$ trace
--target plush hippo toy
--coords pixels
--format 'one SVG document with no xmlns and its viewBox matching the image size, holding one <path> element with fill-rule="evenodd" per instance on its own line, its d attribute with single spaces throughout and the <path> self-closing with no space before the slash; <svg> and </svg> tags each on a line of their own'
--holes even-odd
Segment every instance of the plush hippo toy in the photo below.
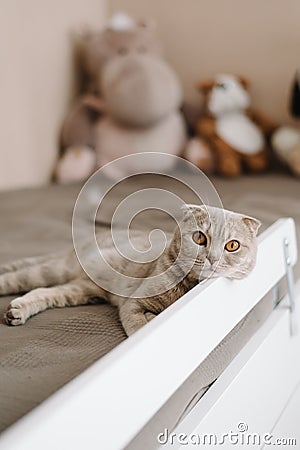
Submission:
<svg viewBox="0 0 300 450">
<path fill-rule="evenodd" d="M 184 119 L 179 109 L 182 102 L 182 90 L 176 74 L 162 56 L 162 50 L 152 21 L 137 23 L 124 14 L 118 14 L 112 18 L 107 28 L 99 33 L 88 33 L 82 37 L 79 47 L 79 60 L 83 74 L 83 87 L 82 92 L 65 121 L 62 133 L 62 154 L 55 170 L 56 178 L 61 183 L 86 179 L 94 170 L 115 159 L 130 154 L 150 151 L 180 155 L 186 145 L 186 133 Z M 148 169 L 168 169 L 169 162 L 165 159 L 167 167 L 153 167 Z M 118 176 L 126 175 L 127 170 L 124 165 L 124 173 L 114 174 Z"/>
<path fill-rule="evenodd" d="M 232 177 L 240 175 L 243 170 L 258 173 L 266 170 L 268 165 L 267 137 L 274 127 L 270 122 L 257 113 L 250 109 L 250 98 L 248 90 L 248 83 L 244 78 L 231 75 L 219 74 L 212 80 L 199 83 L 198 88 L 204 95 L 204 114 L 200 117 L 196 126 L 197 137 L 190 142 L 186 150 L 186 157 L 204 171 L 216 172 L 223 176 Z"/>
</svg>

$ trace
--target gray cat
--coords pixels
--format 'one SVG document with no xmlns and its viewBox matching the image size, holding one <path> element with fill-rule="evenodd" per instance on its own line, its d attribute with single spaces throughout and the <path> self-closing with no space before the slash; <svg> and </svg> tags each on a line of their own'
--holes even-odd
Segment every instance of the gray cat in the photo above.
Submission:
<svg viewBox="0 0 300 450">
<path fill-rule="evenodd" d="M 148 263 L 132 261 L 125 258 L 117 251 L 109 233 L 101 233 L 101 247 L 109 264 L 117 272 L 126 274 L 125 280 L 118 284 L 119 295 L 100 286 L 116 283 L 112 272 L 104 265 L 97 266 L 90 243 L 84 243 L 85 269 L 90 267 L 94 275 L 93 282 L 82 268 L 73 249 L 66 254 L 24 259 L 0 268 L 0 295 L 14 294 L 27 292 L 27 294 L 12 300 L 4 317 L 8 325 L 23 325 L 29 317 L 49 308 L 81 305 L 93 302 L 101 298 L 118 307 L 121 321 L 127 336 L 132 334 L 179 298 L 203 279 L 211 277 L 225 277 L 233 279 L 240 279 L 248 275 L 255 265 L 257 249 L 256 237 L 260 224 L 257 219 L 233 212 L 217 208 L 193 205 L 184 205 L 182 221 L 168 238 L 167 245 L 159 257 Z M 136 248 L 143 250 L 149 247 L 148 232 L 136 231 L 131 234 L 131 239 Z"/>
</svg>

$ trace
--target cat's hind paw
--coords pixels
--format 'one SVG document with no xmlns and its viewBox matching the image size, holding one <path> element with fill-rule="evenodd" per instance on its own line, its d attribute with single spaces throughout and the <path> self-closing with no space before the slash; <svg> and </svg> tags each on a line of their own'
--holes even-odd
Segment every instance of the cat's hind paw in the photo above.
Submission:
<svg viewBox="0 0 300 450">
<path fill-rule="evenodd" d="M 4 320 L 8 326 L 9 325 L 15 326 L 24 324 L 26 321 L 26 312 L 25 307 L 20 304 L 16 303 L 15 304 L 14 301 L 9 304 L 7 311 L 4 314 Z"/>
</svg>

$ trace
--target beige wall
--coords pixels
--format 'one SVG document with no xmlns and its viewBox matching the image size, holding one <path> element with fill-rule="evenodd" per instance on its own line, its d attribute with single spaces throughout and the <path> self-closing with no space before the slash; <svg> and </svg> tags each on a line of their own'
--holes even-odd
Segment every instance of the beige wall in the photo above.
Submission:
<svg viewBox="0 0 300 450">
<path fill-rule="evenodd" d="M 178 71 L 184 85 L 186 97 L 193 102 L 201 102 L 193 86 L 198 79 L 209 77 L 218 72 L 228 72 L 246 75 L 252 82 L 253 105 L 279 121 L 289 120 L 286 106 L 289 88 L 296 67 L 300 65 L 300 0 L 295 0 L 110 0 L 110 11 L 125 10 L 137 17 L 148 15 L 155 17 L 169 59 Z"/>
<path fill-rule="evenodd" d="M 200 98 L 193 87 L 196 81 L 222 71 L 245 74 L 251 80 L 254 106 L 280 121 L 289 120 L 286 105 L 291 79 L 296 68 L 300 63 L 300 0 L 103 0 L 0 0 L 0 51 L 1 63 L 0 86 L 0 189 L 43 184 L 49 180 L 57 154 L 57 137 L 72 94 L 74 75 L 72 68 L 72 32 L 85 23 L 99 28 L 106 19 L 106 1 L 110 11 L 125 10 L 137 17 L 152 16 L 156 18 L 168 58 L 177 70 L 183 83 L 186 99 L 200 105 Z"/>
<path fill-rule="evenodd" d="M 41 184 L 47 182 L 52 171 L 57 152 L 57 138 L 62 119 L 65 114 L 72 94 L 73 82 L 71 41 L 72 31 L 78 29 L 82 24 L 87 23 L 98 27 L 102 26 L 106 15 L 105 0 L 1 0 L 0 13 L 0 52 L 1 62 L 0 85 L 0 189 Z"/>
</svg>

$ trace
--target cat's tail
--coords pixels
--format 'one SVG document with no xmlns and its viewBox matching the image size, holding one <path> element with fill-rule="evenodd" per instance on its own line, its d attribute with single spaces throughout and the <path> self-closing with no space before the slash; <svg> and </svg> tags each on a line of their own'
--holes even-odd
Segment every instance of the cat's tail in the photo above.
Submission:
<svg viewBox="0 0 300 450">
<path fill-rule="evenodd" d="M 58 253 L 54 253 L 46 256 L 44 255 L 40 256 L 28 257 L 16 260 L 13 261 L 5 264 L 0 265 L 0 275 L 9 272 L 13 272 L 20 269 L 44 263 L 52 259 L 62 256 L 62 254 Z"/>
<path fill-rule="evenodd" d="M 14 271 L 9 271 L 0 275 L 0 295 L 16 294 L 26 292 L 39 287 L 46 287 L 63 284 L 68 282 L 76 277 L 80 271 L 80 267 L 78 262 L 74 253 L 58 257 L 56 256 L 36 258 L 30 258 L 13 263 L 10 267 L 14 267 Z"/>
</svg>

